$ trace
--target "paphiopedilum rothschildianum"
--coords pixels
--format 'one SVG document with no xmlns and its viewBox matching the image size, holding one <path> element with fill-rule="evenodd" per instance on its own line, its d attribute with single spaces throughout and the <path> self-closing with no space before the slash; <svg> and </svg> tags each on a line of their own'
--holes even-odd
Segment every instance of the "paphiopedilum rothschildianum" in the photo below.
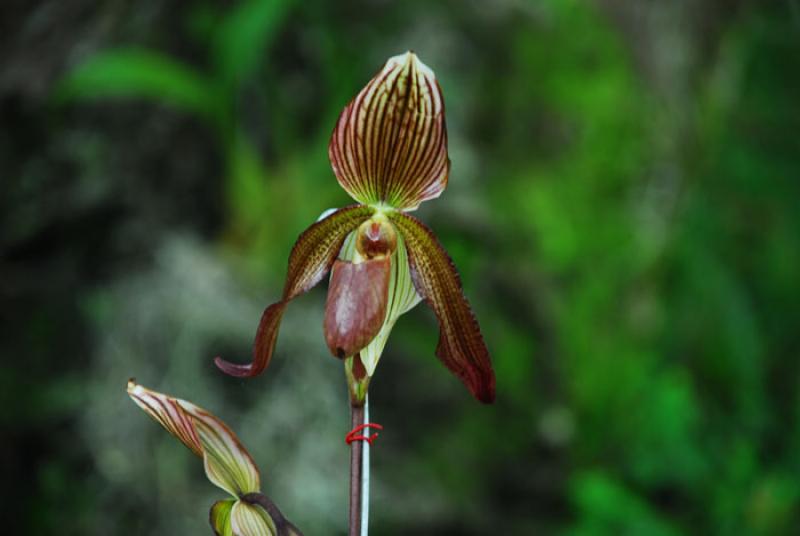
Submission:
<svg viewBox="0 0 800 536">
<path fill-rule="evenodd" d="M 253 361 L 248 364 L 235 364 L 216 358 L 217 367 L 234 377 L 256 376 L 267 367 L 275 346 L 280 321 L 289 301 L 312 288 L 331 272 L 324 324 L 326 343 L 334 356 L 344 359 L 353 404 L 362 404 L 387 338 L 398 317 L 423 299 L 435 311 L 441 332 L 436 355 L 468 388 L 475 397 L 486 404 L 495 400 L 495 379 L 489 354 L 451 259 L 429 228 L 410 214 L 421 202 L 438 197 L 446 187 L 450 167 L 442 92 L 433 72 L 412 52 L 390 58 L 383 68 L 343 110 L 333 131 L 328 154 L 339 184 L 359 203 L 327 213 L 298 237 L 290 255 L 288 273 L 281 300 L 269 306 L 262 316 L 255 340 Z"/>
<path fill-rule="evenodd" d="M 218 501 L 211 506 L 209 519 L 216 536 L 302 536 L 301 532 L 285 519 L 273 502 L 260 492 L 260 474 L 252 458 L 234 433 L 216 416 L 190 402 L 150 390 L 129 379 L 126 390 L 133 401 L 194 453 L 203 459 L 206 475 L 212 483 L 230 494 L 233 498 Z"/>
</svg>

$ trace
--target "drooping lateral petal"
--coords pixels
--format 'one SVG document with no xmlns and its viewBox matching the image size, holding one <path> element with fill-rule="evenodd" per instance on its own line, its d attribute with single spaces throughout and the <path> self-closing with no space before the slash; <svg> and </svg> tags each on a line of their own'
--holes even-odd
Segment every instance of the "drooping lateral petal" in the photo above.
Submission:
<svg viewBox="0 0 800 536">
<path fill-rule="evenodd" d="M 190 402 L 150 390 L 129 380 L 127 390 L 133 400 L 173 435 L 204 460 L 204 466 L 209 480 L 235 497 L 245 493 L 257 492 L 260 488 L 260 478 L 258 470 L 250 455 L 233 432 L 216 416 Z"/>
<path fill-rule="evenodd" d="M 396 208 L 408 210 L 415 208 L 422 202 L 439 196 L 446 186 L 450 164 L 448 156 L 443 97 L 434 73 L 411 52 L 389 58 L 383 68 L 343 110 L 334 129 L 329 146 L 329 156 L 333 170 L 341 186 L 355 199 L 363 203 L 384 203 Z"/>
<path fill-rule="evenodd" d="M 278 536 L 278 533 L 271 519 L 264 509 L 257 505 L 250 504 L 241 500 L 234 503 L 231 513 L 231 525 L 232 531 L 235 536 Z"/>
<path fill-rule="evenodd" d="M 274 349 L 281 320 L 286 307 L 292 299 L 312 288 L 324 278 L 336 258 L 347 235 L 373 214 L 374 209 L 360 205 L 354 205 L 337 210 L 315 223 L 300 235 L 291 252 L 289 259 L 287 276 L 281 300 L 267 307 L 261 318 L 254 342 L 253 361 L 247 364 L 234 364 L 217 357 L 214 362 L 224 373 L 238 377 L 250 377 L 260 374 L 268 365 Z"/>
<path fill-rule="evenodd" d="M 415 289 L 411 280 L 407 251 L 402 235 L 398 232 L 396 249 L 391 258 L 391 272 L 389 284 L 387 310 L 383 324 L 380 330 L 368 345 L 360 351 L 360 357 L 369 376 L 373 376 L 378 362 L 391 332 L 398 318 L 419 303 L 421 299 Z M 347 239 L 340 254 L 340 259 L 352 261 L 356 255 L 355 234 L 351 234 Z"/>
<path fill-rule="evenodd" d="M 232 508 L 236 500 L 232 499 L 216 501 L 210 510 L 209 517 L 210 524 L 216 536 L 233 536 L 230 519 Z"/>
<path fill-rule="evenodd" d="M 440 337 L 436 352 L 437 357 L 463 382 L 477 399 L 485 403 L 493 402 L 495 395 L 495 378 L 489 354 L 474 315 L 463 293 L 460 278 L 452 261 L 431 230 L 418 220 L 409 215 L 397 211 L 389 215 L 405 239 L 408 250 L 412 280 L 417 291 L 436 314 L 440 329 Z"/>
</svg>

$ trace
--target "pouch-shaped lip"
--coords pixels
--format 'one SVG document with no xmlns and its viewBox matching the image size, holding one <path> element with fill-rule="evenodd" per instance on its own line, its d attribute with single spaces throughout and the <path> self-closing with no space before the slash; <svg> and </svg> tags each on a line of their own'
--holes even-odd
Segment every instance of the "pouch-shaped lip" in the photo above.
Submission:
<svg viewBox="0 0 800 536">
<path fill-rule="evenodd" d="M 332 354 L 340 358 L 352 356 L 370 343 L 380 330 L 386 317 L 391 266 L 391 256 L 387 256 L 356 263 L 338 260 L 333 264 L 325 312 L 324 327 L 326 342 Z"/>
</svg>

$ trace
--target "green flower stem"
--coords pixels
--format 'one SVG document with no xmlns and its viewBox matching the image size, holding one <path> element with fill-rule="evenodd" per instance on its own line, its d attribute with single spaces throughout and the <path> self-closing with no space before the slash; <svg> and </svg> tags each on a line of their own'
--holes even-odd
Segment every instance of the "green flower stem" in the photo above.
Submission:
<svg viewBox="0 0 800 536">
<path fill-rule="evenodd" d="M 351 402 L 351 406 L 363 406 L 366 399 L 369 383 L 371 378 L 367 374 L 359 355 L 357 353 L 356 356 L 346 358 L 345 363 L 345 370 Z"/>
</svg>

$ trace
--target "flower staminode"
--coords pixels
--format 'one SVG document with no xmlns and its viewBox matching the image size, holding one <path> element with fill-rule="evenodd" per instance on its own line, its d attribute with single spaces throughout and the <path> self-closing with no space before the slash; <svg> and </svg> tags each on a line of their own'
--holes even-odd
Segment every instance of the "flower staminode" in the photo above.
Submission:
<svg viewBox="0 0 800 536">
<path fill-rule="evenodd" d="M 255 341 L 253 362 L 241 365 L 216 358 L 218 368 L 236 377 L 254 377 L 266 368 L 272 356 L 282 315 L 291 300 L 316 285 L 330 272 L 330 281 L 324 324 L 325 340 L 333 356 L 344 359 L 353 403 L 362 403 L 386 341 L 397 319 L 423 299 L 434 310 L 441 330 L 436 355 L 481 402 L 491 403 L 495 396 L 495 379 L 489 355 L 477 322 L 463 293 L 460 279 L 450 258 L 431 230 L 409 213 L 425 201 L 438 197 L 447 185 L 450 168 L 442 91 L 434 74 L 414 53 L 410 52 L 390 58 L 383 67 L 342 111 L 329 142 L 329 159 L 340 186 L 359 203 L 335 211 L 320 219 L 299 236 L 290 254 L 288 273 L 281 300 L 269 306 L 262 315 Z"/>
</svg>

